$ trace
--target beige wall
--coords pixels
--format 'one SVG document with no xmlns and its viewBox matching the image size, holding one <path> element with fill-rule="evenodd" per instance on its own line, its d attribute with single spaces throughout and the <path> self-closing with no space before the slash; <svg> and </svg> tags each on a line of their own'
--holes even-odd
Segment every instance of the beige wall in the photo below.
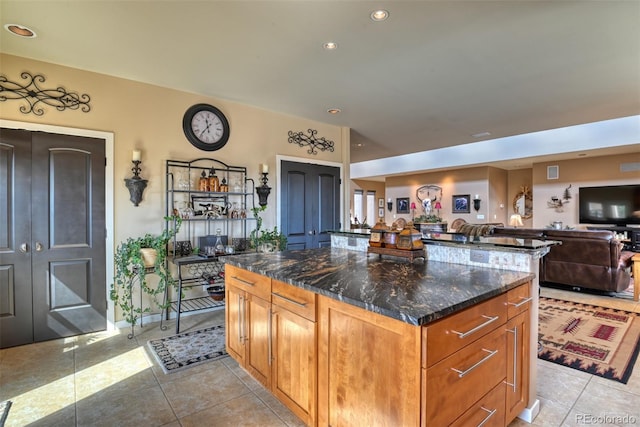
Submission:
<svg viewBox="0 0 640 427">
<path fill-rule="evenodd" d="M 344 172 L 348 173 L 347 161 L 348 134 L 343 128 L 299 118 L 228 101 L 156 86 L 8 55 L 1 55 L 2 73 L 8 80 L 24 83 L 19 76 L 24 71 L 45 76 L 45 82 L 39 85 L 45 89 L 63 86 L 67 90 L 91 96 L 91 111 L 87 113 L 77 110 L 57 111 L 54 107 L 44 106 L 44 115 L 24 114 L 18 110 L 25 101 L 11 100 L 0 103 L 0 119 L 61 127 L 94 130 L 112 133 L 114 149 L 113 166 L 113 182 L 107 184 L 113 193 L 113 227 L 109 227 L 115 245 L 130 236 L 140 236 L 147 232 L 158 233 L 162 230 L 165 207 L 165 159 L 188 160 L 203 157 L 212 157 L 231 165 L 248 167 L 248 176 L 257 180 L 259 164 L 267 163 L 270 168 L 269 184 L 273 189 L 269 199 L 269 207 L 264 214 L 266 228 L 276 225 L 276 155 L 308 161 L 332 162 L 342 164 Z M 231 136 L 227 145 L 218 151 L 206 152 L 197 149 L 187 142 L 182 129 L 182 115 L 191 105 L 202 102 L 211 104 L 222 110 L 230 122 Z M 150 180 L 139 208 L 133 206 L 123 180 L 131 175 L 131 156 L 133 148 L 142 150 L 142 177 Z M 309 155 L 306 148 L 288 143 L 287 134 L 290 130 L 306 132 L 307 129 L 317 129 L 319 135 L 335 142 L 335 150 Z"/>
<path fill-rule="evenodd" d="M 640 153 L 631 153 L 624 155 L 607 156 L 552 162 L 538 163 L 533 166 L 533 192 L 534 208 L 533 227 L 544 227 L 555 221 L 562 221 L 564 225 L 579 228 L 585 228 L 579 224 L 578 202 L 577 200 L 579 187 L 607 185 L 634 184 L 640 184 L 640 170 L 625 172 L 621 171 L 621 165 L 627 163 L 640 163 Z M 548 207 L 547 203 L 553 196 L 562 197 L 566 188 L 572 196 L 568 203 L 563 204 L 561 211 Z M 559 166 L 559 179 L 547 180 L 547 166 Z"/>
</svg>

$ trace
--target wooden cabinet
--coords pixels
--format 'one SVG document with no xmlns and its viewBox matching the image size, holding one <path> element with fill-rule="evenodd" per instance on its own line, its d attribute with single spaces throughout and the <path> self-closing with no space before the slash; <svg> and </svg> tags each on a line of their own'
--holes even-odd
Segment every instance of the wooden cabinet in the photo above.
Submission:
<svg viewBox="0 0 640 427">
<path fill-rule="evenodd" d="M 316 419 L 317 376 L 316 319 L 316 294 L 236 267 L 227 265 L 225 270 L 226 284 L 226 317 L 227 327 L 226 344 L 228 353 L 257 380 L 273 393 L 279 400 L 308 425 L 315 425 Z"/>
<path fill-rule="evenodd" d="M 325 426 L 383 425 L 394 426 L 418 426 L 420 419 L 420 327 L 415 326 L 326 297 L 318 296 L 318 425 Z"/>
<path fill-rule="evenodd" d="M 316 319 L 316 313 L 315 294 L 273 279 L 272 284 L 272 368 L 271 389 L 274 395 L 302 420 L 308 425 L 315 425 L 316 417 L 317 376 Z"/>
<path fill-rule="evenodd" d="M 526 406 L 528 399 L 530 317 L 529 283 L 425 326 L 416 326 L 241 269 L 226 265 L 227 351 L 255 378 L 309 426 L 388 425 L 417 426 L 472 425 L 507 426 Z"/>
<path fill-rule="evenodd" d="M 271 348 L 270 338 L 271 334 L 271 305 L 270 301 L 271 279 L 227 264 L 225 268 L 226 318 L 227 331 L 226 338 L 226 345 L 228 353 L 236 359 L 252 376 L 266 387 L 270 388 L 271 370 L 270 352 Z"/>
<path fill-rule="evenodd" d="M 529 291 L 530 287 L 526 285 L 516 288 L 508 293 L 508 303 L 509 319 L 506 326 L 506 353 L 507 358 L 506 385 L 506 420 L 510 421 L 520 414 L 526 408 L 529 397 L 528 379 L 530 374 L 530 341 L 531 327 L 529 307 L 531 303 Z"/>
</svg>

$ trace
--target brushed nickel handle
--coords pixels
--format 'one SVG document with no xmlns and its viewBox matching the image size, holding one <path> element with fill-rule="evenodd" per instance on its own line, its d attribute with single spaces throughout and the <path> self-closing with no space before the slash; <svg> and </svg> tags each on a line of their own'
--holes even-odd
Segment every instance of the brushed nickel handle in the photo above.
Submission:
<svg viewBox="0 0 640 427">
<path fill-rule="evenodd" d="M 534 298 L 530 297 L 526 298 L 527 297 L 521 297 L 522 301 L 518 303 L 516 303 L 508 302 L 507 305 L 510 305 L 516 307 L 514 308 L 518 308 L 523 305 L 531 301 Z"/>
<path fill-rule="evenodd" d="M 488 412 L 488 414 L 477 427 L 482 427 L 497 411 L 497 409 L 491 410 L 488 409 L 481 406 L 481 409 L 487 412 Z"/>
<path fill-rule="evenodd" d="M 460 339 L 465 338 L 469 335 L 483 328 L 492 323 L 498 319 L 499 319 L 499 316 L 492 317 L 484 315 L 482 315 L 483 318 L 488 319 L 487 321 L 477 326 L 466 332 L 460 332 L 453 330 L 452 331 L 453 333 L 458 335 Z"/>
<path fill-rule="evenodd" d="M 505 384 L 512 387 L 514 393 L 516 392 L 517 382 L 517 364 L 518 360 L 517 356 L 518 346 L 518 331 L 517 327 L 514 327 L 513 330 L 507 329 L 507 332 L 514 333 L 513 360 L 513 375 L 512 384 L 505 380 Z"/>
<path fill-rule="evenodd" d="M 233 279 L 250 286 L 255 286 L 255 282 L 250 282 L 240 278 L 236 276 L 232 276 Z"/>
<path fill-rule="evenodd" d="M 271 366 L 272 364 L 272 311 L 270 307 L 268 310 L 268 322 L 267 326 L 268 340 L 268 365 Z"/>
<path fill-rule="evenodd" d="M 20 252 L 25 253 L 27 253 L 29 250 L 28 244 L 26 243 L 22 243 L 19 248 Z"/>
<path fill-rule="evenodd" d="M 302 303 L 289 298 L 280 294 L 276 292 L 272 292 L 272 295 L 280 298 L 293 304 L 303 308 L 306 307 L 307 303 Z"/>
<path fill-rule="evenodd" d="M 497 354 L 498 350 L 491 351 L 483 348 L 482 350 L 487 353 L 489 353 L 489 354 L 479 361 L 467 369 L 463 371 L 464 370 L 459 370 L 455 368 L 449 368 L 452 370 L 457 373 L 459 378 L 462 378 L 468 374 L 482 364 L 488 360 L 496 354 Z"/>
<path fill-rule="evenodd" d="M 35 247 L 36 252 L 41 252 L 43 250 L 43 246 L 41 242 L 36 242 Z"/>
</svg>

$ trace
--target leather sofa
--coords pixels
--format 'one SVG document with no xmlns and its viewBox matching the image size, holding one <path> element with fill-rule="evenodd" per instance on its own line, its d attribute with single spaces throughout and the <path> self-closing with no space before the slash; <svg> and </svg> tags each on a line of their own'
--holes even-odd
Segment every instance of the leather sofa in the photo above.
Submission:
<svg viewBox="0 0 640 427">
<path fill-rule="evenodd" d="M 634 252 L 623 251 L 621 243 L 615 239 L 613 231 L 599 230 L 568 230 L 512 228 L 496 227 L 493 231 L 493 236 L 562 241 L 561 245 L 551 247 L 549 253 L 541 260 L 539 280 L 542 284 L 546 282 L 569 286 L 573 288 L 586 288 L 601 291 L 620 292 L 626 289 L 630 283 L 630 273 L 629 269 Z"/>
</svg>

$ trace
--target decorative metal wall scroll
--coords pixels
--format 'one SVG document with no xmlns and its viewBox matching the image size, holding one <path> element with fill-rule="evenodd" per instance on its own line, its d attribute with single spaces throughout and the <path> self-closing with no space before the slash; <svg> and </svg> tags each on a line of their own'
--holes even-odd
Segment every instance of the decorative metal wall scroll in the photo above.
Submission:
<svg viewBox="0 0 640 427">
<path fill-rule="evenodd" d="M 75 92 L 68 92 L 64 87 L 60 86 L 56 88 L 47 89 L 43 89 L 39 87 L 38 83 L 44 83 L 45 79 L 41 74 L 33 75 L 27 72 L 23 72 L 20 76 L 28 82 L 26 84 L 22 84 L 8 80 L 6 76 L 0 74 L 0 101 L 13 100 L 24 100 L 29 104 L 20 106 L 20 111 L 25 114 L 32 113 L 38 116 L 43 115 L 44 111 L 41 104 L 52 106 L 61 111 L 68 109 L 76 110 L 79 109 L 84 112 L 89 112 L 91 108 L 89 104 L 90 100 L 89 95 L 85 94 L 80 95 Z"/>
<path fill-rule="evenodd" d="M 309 136 L 303 134 L 303 132 L 298 132 L 288 131 L 288 142 L 297 144 L 302 147 L 308 145 L 310 148 L 306 151 L 310 154 L 317 154 L 316 148 L 322 151 L 328 150 L 333 153 L 334 149 L 334 142 L 326 139 L 326 137 L 316 138 L 317 130 L 308 129 Z"/>
</svg>

